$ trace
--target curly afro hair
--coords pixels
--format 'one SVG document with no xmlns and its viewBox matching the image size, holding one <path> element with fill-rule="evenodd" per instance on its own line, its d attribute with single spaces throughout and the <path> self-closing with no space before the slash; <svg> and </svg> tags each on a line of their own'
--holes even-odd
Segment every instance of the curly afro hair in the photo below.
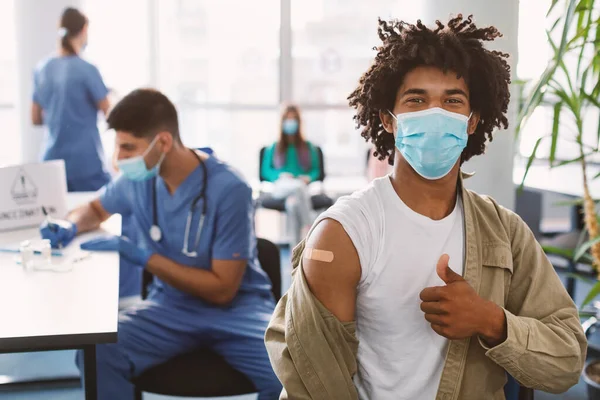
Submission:
<svg viewBox="0 0 600 400">
<path fill-rule="evenodd" d="M 378 51 L 374 62 L 360 79 L 358 87 L 348 97 L 350 106 L 356 109 L 354 119 L 358 128 L 362 128 L 362 136 L 376 146 L 374 155 L 381 160 L 388 158 L 390 164 L 393 164 L 395 144 L 394 137 L 384 130 L 379 114 L 380 110 L 390 110 L 394 108 L 397 91 L 403 81 L 406 74 L 418 66 L 434 66 L 445 72 L 451 71 L 464 79 L 469 89 L 471 109 L 481 117 L 474 134 L 469 135 L 468 143 L 461 156 L 461 164 L 474 156 L 484 154 L 486 139 L 492 140 L 492 131 L 498 127 L 508 128 L 506 114 L 510 98 L 510 67 L 507 62 L 508 54 L 487 50 L 483 45 L 483 41 L 491 41 L 503 35 L 494 27 L 477 28 L 470 15 L 466 20 L 459 14 L 444 26 L 440 21 L 436 21 L 437 28 L 431 29 L 422 24 L 421 20 L 417 21 L 416 25 L 397 20 L 389 21 L 379 20 L 378 34 L 382 42 L 381 46 L 373 48 Z"/>
</svg>

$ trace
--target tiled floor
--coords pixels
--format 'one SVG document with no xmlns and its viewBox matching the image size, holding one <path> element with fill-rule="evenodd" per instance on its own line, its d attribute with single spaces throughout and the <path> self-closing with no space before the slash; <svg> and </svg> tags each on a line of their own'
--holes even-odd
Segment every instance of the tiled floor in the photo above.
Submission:
<svg viewBox="0 0 600 400">
<path fill-rule="evenodd" d="M 31 353 L 23 354 L 0 355 L 0 382 L 4 374 L 17 375 L 21 377 L 42 377 L 50 374 L 67 375 L 77 373 L 73 361 L 73 352 L 60 352 Z M 17 391 L 0 391 L 0 400 L 83 400 L 83 392 L 79 387 L 63 388 L 49 388 L 43 387 Z M 558 395 L 536 392 L 535 400 L 582 400 L 587 398 L 585 384 L 581 382 L 565 394 Z M 289 258 L 290 252 L 286 248 L 282 253 L 282 286 L 285 290 L 289 287 L 291 279 Z M 580 302 L 587 292 L 585 283 L 577 282 L 576 302 Z M 173 398 L 154 395 L 145 395 L 145 400 L 164 400 Z M 230 400 L 247 400 L 256 399 L 252 396 L 245 396 L 231 397 Z"/>
</svg>

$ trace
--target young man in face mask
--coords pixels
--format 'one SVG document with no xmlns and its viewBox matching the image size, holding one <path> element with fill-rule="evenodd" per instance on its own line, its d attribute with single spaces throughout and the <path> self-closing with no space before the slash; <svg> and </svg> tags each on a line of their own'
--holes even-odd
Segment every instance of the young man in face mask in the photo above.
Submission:
<svg viewBox="0 0 600 400">
<path fill-rule="evenodd" d="M 278 305 L 265 338 L 274 369 L 284 386 L 284 398 L 405 399 L 501 399 L 507 371 L 526 387 L 562 393 L 578 381 L 585 357 L 586 343 L 574 304 L 529 229 L 519 217 L 487 197 L 465 190 L 459 166 L 473 156 L 482 154 L 494 128 L 507 127 L 506 113 L 509 100 L 510 70 L 504 54 L 487 50 L 482 44 L 501 35 L 494 27 L 477 28 L 470 18 L 457 17 L 430 30 L 420 23 L 380 22 L 379 33 L 382 43 L 374 62 L 349 98 L 364 137 L 375 145 L 377 154 L 395 165 L 392 175 L 375 180 L 368 188 L 342 199 L 318 218 L 307 240 L 294 251 L 295 278 L 290 290 Z"/>
<path fill-rule="evenodd" d="M 134 394 L 131 380 L 147 369 L 180 354 L 202 347 L 209 347 L 253 381 L 261 400 L 276 399 L 281 387 L 270 366 L 263 340 L 264 333 L 274 306 L 270 282 L 258 263 L 253 225 L 254 210 L 250 187 L 230 167 L 205 153 L 185 147 L 180 140 L 177 111 L 165 95 L 153 90 L 136 90 L 121 100 L 110 113 L 107 123 L 116 133 L 117 164 L 122 175 L 104 187 L 98 199 L 72 212 L 67 221 L 42 225 L 42 236 L 51 240 L 53 245 L 67 245 L 76 234 L 94 230 L 113 213 L 135 217 L 139 246 L 124 237 L 108 237 L 84 243 L 80 247 L 89 250 L 114 250 L 132 265 L 141 265 L 154 275 L 155 280 L 147 300 L 123 311 L 119 316 L 118 343 L 97 346 L 98 398 L 109 400 L 133 400 Z M 82 367 L 82 356 L 78 354 L 78 365 Z"/>
</svg>

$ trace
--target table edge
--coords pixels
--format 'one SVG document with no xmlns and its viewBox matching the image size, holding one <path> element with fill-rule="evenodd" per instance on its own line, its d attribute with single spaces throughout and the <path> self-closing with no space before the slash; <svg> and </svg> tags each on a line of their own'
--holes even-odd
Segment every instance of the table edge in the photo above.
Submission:
<svg viewBox="0 0 600 400">
<path fill-rule="evenodd" d="M 63 335 L 34 336 L 22 337 L 0 338 L 0 353 L 7 353 L 28 352 L 73 349 L 78 349 L 85 346 L 109 343 L 116 343 L 118 337 L 117 332 L 102 332 L 98 333 L 75 334 Z"/>
</svg>

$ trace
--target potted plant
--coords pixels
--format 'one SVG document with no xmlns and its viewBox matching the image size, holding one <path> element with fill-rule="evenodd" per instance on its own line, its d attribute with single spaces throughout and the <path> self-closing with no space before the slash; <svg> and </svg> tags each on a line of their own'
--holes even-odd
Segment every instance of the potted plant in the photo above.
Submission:
<svg viewBox="0 0 600 400">
<path fill-rule="evenodd" d="M 570 258 L 572 262 L 587 261 L 600 278 L 600 233 L 596 205 L 589 188 L 589 182 L 599 176 L 589 176 L 588 167 L 590 157 L 597 152 L 600 142 L 600 120 L 598 126 L 598 135 L 593 144 L 584 140 L 584 121 L 591 110 L 600 110 L 600 5 L 595 8 L 595 0 L 553 0 L 547 17 L 557 16 L 547 34 L 548 40 L 553 50 L 552 58 L 544 72 L 532 86 L 527 98 L 521 105 L 518 117 L 517 134 L 525 127 L 534 110 L 540 106 L 552 108 L 553 118 L 552 131 L 537 140 L 527 161 L 523 183 L 542 143 L 549 144 L 549 168 L 558 168 L 567 164 L 578 164 L 583 178 L 583 197 L 580 201 L 583 206 L 585 227 L 584 231 L 585 237 L 575 249 L 546 249 L 550 252 L 556 252 Z M 584 371 L 584 378 L 587 383 L 590 399 L 600 399 L 600 360 L 593 360 L 586 364 Z M 578 156 L 570 160 L 556 162 L 557 144 L 562 141 L 574 142 L 578 150 Z M 582 308 L 592 301 L 600 292 L 600 280 L 594 284 L 580 307 Z M 587 321 L 586 330 L 594 326 L 597 322 L 595 318 Z"/>
</svg>

